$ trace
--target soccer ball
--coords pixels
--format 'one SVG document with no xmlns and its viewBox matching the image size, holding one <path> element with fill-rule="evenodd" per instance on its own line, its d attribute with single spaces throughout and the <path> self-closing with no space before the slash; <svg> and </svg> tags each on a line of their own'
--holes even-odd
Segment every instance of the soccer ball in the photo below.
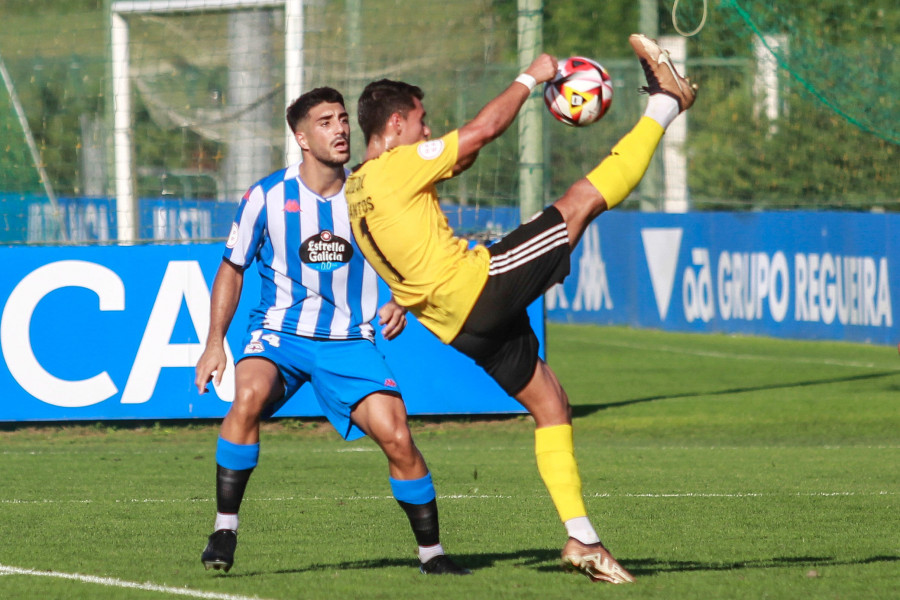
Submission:
<svg viewBox="0 0 900 600">
<path fill-rule="evenodd" d="M 591 124 L 603 117 L 609 109 L 612 101 L 613 89 L 610 76 L 603 66 L 591 59 L 575 56 L 560 63 L 557 75 L 551 81 L 544 83 L 544 100 L 550 113 L 558 120 L 568 125 L 579 127 Z"/>
</svg>

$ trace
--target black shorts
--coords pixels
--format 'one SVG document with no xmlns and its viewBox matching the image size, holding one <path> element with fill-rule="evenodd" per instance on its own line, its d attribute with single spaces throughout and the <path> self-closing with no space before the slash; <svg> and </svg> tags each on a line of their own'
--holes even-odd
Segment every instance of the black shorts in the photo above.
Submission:
<svg viewBox="0 0 900 600">
<path fill-rule="evenodd" d="M 538 358 L 538 341 L 531 327 L 527 314 L 527 307 L 554 285 L 568 276 L 570 251 L 565 222 L 556 207 L 549 207 L 535 219 L 520 226 L 490 248 L 491 262 L 488 280 L 459 334 L 451 343 L 453 347 L 475 360 L 510 396 L 514 396 L 525 387 L 532 377 Z"/>
</svg>

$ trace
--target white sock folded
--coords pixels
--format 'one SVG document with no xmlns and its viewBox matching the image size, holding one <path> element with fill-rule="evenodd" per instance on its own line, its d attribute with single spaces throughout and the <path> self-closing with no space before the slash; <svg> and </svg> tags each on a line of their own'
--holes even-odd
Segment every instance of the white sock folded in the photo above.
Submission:
<svg viewBox="0 0 900 600">
<path fill-rule="evenodd" d="M 661 125 L 665 130 L 679 114 L 679 108 L 678 101 L 674 98 L 666 94 L 660 93 L 650 95 L 644 115 L 652 119 Z"/>
<path fill-rule="evenodd" d="M 446 554 L 441 544 L 439 544 L 432 546 L 418 546 L 418 556 L 421 563 L 425 563 L 436 556 Z"/>
<path fill-rule="evenodd" d="M 214 529 L 216 531 L 225 529 L 237 531 L 239 523 L 238 514 L 232 514 L 218 513 L 217 511 Z"/>
<path fill-rule="evenodd" d="M 584 544 L 590 544 L 599 543 L 600 539 L 593 527 L 588 517 L 584 516 L 570 519 L 564 523 L 568 536 L 573 538 Z"/>
</svg>

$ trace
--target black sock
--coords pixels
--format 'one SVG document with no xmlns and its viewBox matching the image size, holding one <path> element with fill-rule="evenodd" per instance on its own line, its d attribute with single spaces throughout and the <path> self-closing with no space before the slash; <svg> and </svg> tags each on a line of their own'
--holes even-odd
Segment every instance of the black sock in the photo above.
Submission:
<svg viewBox="0 0 900 600">
<path fill-rule="evenodd" d="M 402 509 L 403 508 L 407 515 L 418 545 L 421 546 L 433 546 L 439 544 L 439 532 L 438 513 L 436 499 L 434 499 L 429 502 L 424 504 L 412 504 L 397 500 Z"/>
<path fill-rule="evenodd" d="M 239 470 L 234 470 L 225 468 L 217 464 L 216 490 L 217 508 L 218 513 L 233 514 L 238 513 L 244 495 L 245 489 L 253 469 Z"/>
</svg>

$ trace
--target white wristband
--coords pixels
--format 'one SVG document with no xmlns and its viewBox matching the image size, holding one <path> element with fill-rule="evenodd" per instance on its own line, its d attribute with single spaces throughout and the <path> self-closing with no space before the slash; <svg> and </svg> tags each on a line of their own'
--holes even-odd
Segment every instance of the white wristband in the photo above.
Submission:
<svg viewBox="0 0 900 600">
<path fill-rule="evenodd" d="M 529 92 L 533 90 L 537 83 L 536 79 L 532 76 L 526 73 L 522 73 L 515 78 L 515 81 L 524 85 L 528 88 Z"/>
</svg>

